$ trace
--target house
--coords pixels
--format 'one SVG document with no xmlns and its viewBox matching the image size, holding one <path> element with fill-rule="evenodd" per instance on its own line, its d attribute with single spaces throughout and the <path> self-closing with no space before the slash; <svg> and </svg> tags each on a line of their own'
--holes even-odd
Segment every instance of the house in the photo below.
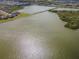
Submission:
<svg viewBox="0 0 79 59">
<path fill-rule="evenodd" d="M 29 1 L 17 0 L 0 0 L 0 4 L 7 5 L 30 5 L 30 3 L 31 5 L 30 0 Z"/>
<path fill-rule="evenodd" d="M 7 12 L 0 10 L 0 16 L 5 16 L 9 15 Z"/>
</svg>

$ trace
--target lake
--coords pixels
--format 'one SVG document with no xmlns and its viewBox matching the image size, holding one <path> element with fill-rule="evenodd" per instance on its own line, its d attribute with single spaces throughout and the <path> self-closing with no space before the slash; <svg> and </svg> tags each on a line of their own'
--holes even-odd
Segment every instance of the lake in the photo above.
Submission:
<svg viewBox="0 0 79 59">
<path fill-rule="evenodd" d="M 1 24 L 0 25 L 0 59 L 79 59 L 79 30 L 72 30 L 64 27 L 64 22 L 60 20 L 57 14 L 51 12 L 45 11 L 47 12 L 43 12 L 38 14 L 32 15 L 28 17 L 23 18 L 13 21 L 8 22 Z"/>
</svg>

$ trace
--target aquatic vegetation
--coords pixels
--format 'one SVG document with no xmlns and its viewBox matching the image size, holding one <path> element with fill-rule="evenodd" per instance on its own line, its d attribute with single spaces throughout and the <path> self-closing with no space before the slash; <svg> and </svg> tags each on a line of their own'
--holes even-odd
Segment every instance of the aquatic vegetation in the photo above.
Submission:
<svg viewBox="0 0 79 59">
<path fill-rule="evenodd" d="M 79 29 L 79 11 L 58 11 L 54 10 L 56 11 L 50 10 L 49 11 L 57 13 L 61 20 L 67 22 L 64 26 L 68 28 L 75 29 Z"/>
</svg>

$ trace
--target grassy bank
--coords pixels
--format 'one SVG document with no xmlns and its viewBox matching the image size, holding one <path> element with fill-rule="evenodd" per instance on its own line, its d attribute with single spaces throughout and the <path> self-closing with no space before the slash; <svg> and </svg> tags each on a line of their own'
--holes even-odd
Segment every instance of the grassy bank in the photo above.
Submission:
<svg viewBox="0 0 79 59">
<path fill-rule="evenodd" d="M 48 11 L 54 12 L 58 14 L 61 20 L 67 22 L 64 26 L 71 29 L 79 29 L 79 11 L 54 11 L 56 10 L 52 11 L 54 10 L 50 10 Z"/>
<path fill-rule="evenodd" d="M 19 6 L 13 5 L 15 6 L 10 6 L 8 10 L 9 13 L 22 9 L 23 9 L 23 6 Z"/>
<path fill-rule="evenodd" d="M 4 23 L 10 21 L 17 20 L 15 19 L 20 19 L 20 18 L 29 16 L 31 15 L 24 13 L 22 13 L 17 16 L 13 18 L 3 19 L 0 20 L 0 23 Z"/>
</svg>

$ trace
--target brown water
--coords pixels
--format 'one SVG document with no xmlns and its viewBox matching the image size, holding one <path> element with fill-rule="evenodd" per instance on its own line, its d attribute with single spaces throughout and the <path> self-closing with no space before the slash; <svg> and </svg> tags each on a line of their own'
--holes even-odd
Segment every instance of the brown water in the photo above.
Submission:
<svg viewBox="0 0 79 59">
<path fill-rule="evenodd" d="M 76 31 L 68 29 L 63 26 L 64 24 L 60 19 L 59 21 L 59 16 L 58 18 L 57 14 L 49 12 L 44 12 L 39 14 L 38 14 L 24 18 L 17 20 L 5 23 L 4 24 L 0 24 L 0 59 L 79 59 L 79 43 L 78 45 L 79 41 L 79 30 L 74 30 Z"/>
</svg>

